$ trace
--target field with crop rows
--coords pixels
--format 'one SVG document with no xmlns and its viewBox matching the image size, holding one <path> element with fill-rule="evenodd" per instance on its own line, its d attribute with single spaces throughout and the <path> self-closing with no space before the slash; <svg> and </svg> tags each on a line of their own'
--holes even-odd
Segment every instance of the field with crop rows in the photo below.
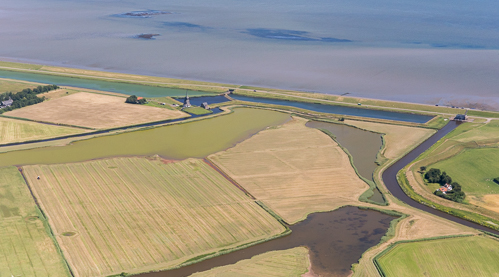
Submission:
<svg viewBox="0 0 499 277">
<path fill-rule="evenodd" d="M 422 276 L 443 277 L 452 276 L 457 277 L 480 276 L 499 276 L 499 241 L 488 237 L 480 236 L 475 236 L 471 237 L 467 237 L 443 239 L 427 241 L 413 242 L 400 244 L 396 246 L 378 260 L 381 267 L 387 277 L 395 276 L 399 277 L 410 276 Z"/>
<path fill-rule="evenodd" d="M 28 180 L 48 217 L 55 234 L 76 276 L 99 276 L 127 272 L 141 272 L 173 267 L 198 256 L 236 247 L 243 244 L 269 238 L 286 231 L 280 223 L 216 171 L 201 160 L 190 159 L 174 163 L 156 159 L 136 158 L 115 158 L 70 164 L 25 166 L 24 170 Z"/>
<path fill-rule="evenodd" d="M 66 269 L 62 257 L 58 252 L 44 225 L 43 219 L 37 212 L 35 203 L 21 175 L 16 167 L 5 167 L 0 169 L 0 277 L 23 276 L 68 276 L 69 272 Z"/>
<path fill-rule="evenodd" d="M 384 134 L 383 138 L 386 145 L 383 155 L 389 159 L 395 159 L 421 143 L 436 132 L 435 130 L 423 128 L 403 126 L 390 124 L 376 123 L 364 121 L 349 120 L 345 120 L 345 123 L 359 128 Z"/>
<path fill-rule="evenodd" d="M 125 103 L 125 98 L 114 96 L 83 92 L 73 94 L 45 102 L 4 113 L 9 116 L 47 122 L 101 129 L 123 126 L 184 117 L 189 115 L 180 111 Z"/>
<path fill-rule="evenodd" d="M 334 140 L 327 135 L 316 129 L 305 127 L 306 120 L 299 118 L 293 120 L 277 128 L 273 128 L 262 131 L 249 139 L 228 150 L 211 155 L 209 159 L 258 199 L 261 200 L 288 223 L 293 223 L 303 219 L 311 212 L 332 210 L 340 206 L 352 203 L 357 203 L 359 196 L 369 187 L 356 175 L 347 155 Z"/>
<path fill-rule="evenodd" d="M 81 133 L 87 131 L 87 130 L 69 127 L 57 126 L 26 121 L 20 120 L 11 119 L 3 117 L 0 117 L 0 144 L 33 140 L 49 138 L 73 134 Z"/>
<path fill-rule="evenodd" d="M 250 259 L 240 261 L 235 264 L 214 268 L 210 270 L 193 274 L 191 277 L 212 277 L 233 276 L 244 277 L 261 276 L 284 277 L 298 277 L 307 272 L 310 265 L 310 262 L 308 256 L 308 249 L 304 247 L 297 247 L 291 249 L 275 251 L 272 251 L 255 256 Z"/>
</svg>

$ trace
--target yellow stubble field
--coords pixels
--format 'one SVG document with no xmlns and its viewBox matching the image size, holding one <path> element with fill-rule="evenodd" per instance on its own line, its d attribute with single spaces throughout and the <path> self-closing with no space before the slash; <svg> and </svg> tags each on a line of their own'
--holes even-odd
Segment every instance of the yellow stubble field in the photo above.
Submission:
<svg viewBox="0 0 499 277">
<path fill-rule="evenodd" d="M 75 276 L 104 276 L 123 272 L 134 273 L 171 268 L 202 255 L 209 254 L 277 236 L 285 231 L 285 227 L 236 187 L 203 161 L 192 159 L 172 163 L 157 159 L 135 158 L 116 158 L 69 164 L 24 166 L 26 177 L 48 218 L 56 237 Z"/>
<path fill-rule="evenodd" d="M 125 98 L 121 97 L 85 92 L 81 92 L 44 102 L 5 113 L 6 116 L 22 118 L 38 121 L 99 129 L 103 129 L 171 119 L 188 117 L 189 115 L 180 111 L 125 103 Z"/>
<path fill-rule="evenodd" d="M 348 156 L 332 138 L 316 129 L 305 127 L 306 120 L 296 117 L 291 121 L 279 127 L 262 131 L 251 138 L 226 151 L 217 153 L 207 157 L 253 195 L 257 199 L 262 201 L 280 216 L 288 223 L 294 223 L 303 219 L 310 213 L 320 211 L 329 211 L 344 205 L 359 203 L 358 198 L 369 186 L 358 177 L 350 163 Z"/>
</svg>

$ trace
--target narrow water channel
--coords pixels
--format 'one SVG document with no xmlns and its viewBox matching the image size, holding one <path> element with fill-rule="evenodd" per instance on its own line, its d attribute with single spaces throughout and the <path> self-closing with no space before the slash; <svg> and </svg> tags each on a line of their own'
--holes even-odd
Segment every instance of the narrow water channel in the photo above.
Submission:
<svg viewBox="0 0 499 277">
<path fill-rule="evenodd" d="M 444 127 L 438 131 L 432 136 L 425 141 L 403 157 L 384 171 L 382 175 L 383 182 L 392 195 L 407 204 L 417 209 L 425 211 L 432 214 L 455 222 L 469 227 L 493 233 L 499 236 L 499 231 L 488 228 L 483 226 L 435 209 L 420 203 L 407 196 L 400 186 L 397 180 L 397 173 L 403 168 L 417 158 L 417 157 L 428 149 L 439 140 L 456 128 L 461 122 L 451 121 Z"/>
<path fill-rule="evenodd" d="M 135 276 L 146 277 L 175 277 L 188 276 L 196 272 L 204 271 L 216 267 L 232 264 L 244 259 L 248 259 L 256 255 L 275 250 L 283 250 L 305 245 L 309 249 L 313 272 L 321 276 L 348 276 L 352 264 L 357 262 L 365 251 L 378 243 L 389 227 L 391 221 L 397 217 L 370 210 L 365 210 L 354 207 L 344 207 L 335 211 L 322 213 L 315 213 L 308 216 L 305 220 L 289 227 L 293 231 L 289 235 L 240 250 L 213 258 L 191 265 L 168 271 L 140 274 Z"/>
<path fill-rule="evenodd" d="M 197 121 L 176 124 L 120 134 L 99 137 L 75 142 L 66 146 L 58 146 L 6 152 L 0 154 L 0 166 L 36 164 L 47 164 L 77 162 L 101 158 L 121 156 L 141 156 L 157 154 L 166 158 L 179 160 L 192 157 L 197 158 L 203 158 L 213 153 L 224 150 L 268 127 L 282 124 L 291 118 L 288 114 L 268 110 L 245 108 L 235 108 L 233 113 Z"/>
<path fill-rule="evenodd" d="M 382 146 L 382 140 L 380 134 L 364 130 L 347 125 L 316 121 L 310 121 L 305 124 L 308 127 L 327 130 L 334 135 L 337 141 L 342 147 L 346 148 L 351 155 L 355 166 L 361 176 L 369 180 L 373 179 L 373 173 L 377 166 L 375 162 L 378 154 Z"/>
<path fill-rule="evenodd" d="M 238 100 L 252 102 L 262 103 L 295 107 L 318 112 L 329 113 L 341 115 L 347 115 L 383 119 L 419 123 L 425 123 L 434 117 L 431 116 L 416 114 L 395 112 L 369 109 L 346 106 L 331 105 L 315 103 L 308 103 L 269 98 L 253 97 L 238 95 L 231 95 L 231 98 Z"/>
<path fill-rule="evenodd" d="M 133 94 L 138 96 L 147 97 L 177 96 L 181 96 L 185 95 L 186 91 L 185 89 L 168 88 L 163 87 L 135 84 L 94 79 L 75 78 L 73 77 L 44 74 L 40 72 L 36 73 L 12 71 L 4 70 L 0 69 L 0 78 L 6 78 L 34 82 L 49 84 L 56 84 L 60 86 L 69 86 L 89 89 L 114 92 L 131 95 Z M 214 93 L 189 90 L 189 96 L 208 95 L 214 95 Z"/>
</svg>

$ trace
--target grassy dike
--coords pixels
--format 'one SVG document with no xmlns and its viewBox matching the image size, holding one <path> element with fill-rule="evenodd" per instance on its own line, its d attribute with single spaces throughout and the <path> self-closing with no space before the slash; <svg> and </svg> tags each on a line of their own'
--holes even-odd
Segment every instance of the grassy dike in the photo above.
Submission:
<svg viewBox="0 0 499 277">
<path fill-rule="evenodd" d="M 49 75 L 62 76 L 93 80 L 101 80 L 120 83 L 140 84 L 144 85 L 169 88 L 185 89 L 218 93 L 224 92 L 228 89 L 235 89 L 236 94 L 261 97 L 273 98 L 303 102 L 313 102 L 336 105 L 354 106 L 364 108 L 413 113 L 450 116 L 462 112 L 461 109 L 420 104 L 343 96 L 306 92 L 243 86 L 237 85 L 169 78 L 119 73 L 91 70 L 29 64 L 6 62 L 0 61 L 0 69 L 14 71 L 26 72 Z M 468 115 L 490 118 L 499 118 L 499 112 L 471 110 Z M 362 106 L 357 106 L 359 102 Z"/>
</svg>

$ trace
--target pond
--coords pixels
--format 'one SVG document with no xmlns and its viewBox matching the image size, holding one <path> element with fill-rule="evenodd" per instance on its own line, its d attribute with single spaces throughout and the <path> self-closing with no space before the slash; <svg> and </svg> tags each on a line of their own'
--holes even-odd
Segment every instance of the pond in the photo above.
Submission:
<svg viewBox="0 0 499 277">
<path fill-rule="evenodd" d="M 232 113 L 202 120 L 184 123 L 113 135 L 99 137 L 75 142 L 69 145 L 61 147 L 50 147 L 8 152 L 0 154 L 0 166 L 34 164 L 47 164 L 77 162 L 94 159 L 118 156 L 140 156 L 157 154 L 169 159 L 202 158 L 213 153 L 224 150 L 268 127 L 282 124 L 291 118 L 288 114 L 268 110 L 244 108 L 236 108 Z"/>
<path fill-rule="evenodd" d="M 337 106 L 324 104 L 299 102 L 276 99 L 256 97 L 252 97 L 232 94 L 230 97 L 236 100 L 269 104 L 288 106 L 319 112 L 336 114 L 341 115 L 347 115 L 365 117 L 389 120 L 418 123 L 425 123 L 433 118 L 431 116 L 416 114 L 394 112 L 361 108 L 341 106 Z"/>
<path fill-rule="evenodd" d="M 333 134 L 340 145 L 347 149 L 353 159 L 353 162 L 359 173 L 363 177 L 369 180 L 373 179 L 373 173 L 377 166 L 375 162 L 378 154 L 382 146 L 381 134 L 376 133 L 364 130 L 347 125 L 330 123 L 317 121 L 310 121 L 306 123 L 308 127 L 327 130 Z"/>
<path fill-rule="evenodd" d="M 227 254 L 216 257 L 188 266 L 173 270 L 136 275 L 142 277 L 173 277 L 188 276 L 196 272 L 208 270 L 215 267 L 231 264 L 243 259 L 248 259 L 255 255 L 261 254 L 269 251 L 290 249 L 299 246 L 304 246 L 309 249 L 313 272 L 319 276 L 348 276 L 352 264 L 357 262 L 366 250 L 379 243 L 381 238 L 387 231 L 391 221 L 397 217 L 371 210 L 365 210 L 355 207 L 347 206 L 331 212 L 317 213 L 309 215 L 307 219 L 289 227 L 293 231 L 289 235 Z"/>
<path fill-rule="evenodd" d="M 37 73 L 23 72 L 3 70 L 0 69 L 0 78 L 5 78 L 35 82 L 49 84 L 55 84 L 61 86 L 69 86 L 89 89 L 113 92 L 144 97 L 180 96 L 187 94 L 185 89 L 169 88 L 136 84 L 124 83 L 93 79 L 76 78 L 65 76 L 60 76 Z M 215 93 L 189 90 L 189 96 L 212 95 Z"/>
</svg>

